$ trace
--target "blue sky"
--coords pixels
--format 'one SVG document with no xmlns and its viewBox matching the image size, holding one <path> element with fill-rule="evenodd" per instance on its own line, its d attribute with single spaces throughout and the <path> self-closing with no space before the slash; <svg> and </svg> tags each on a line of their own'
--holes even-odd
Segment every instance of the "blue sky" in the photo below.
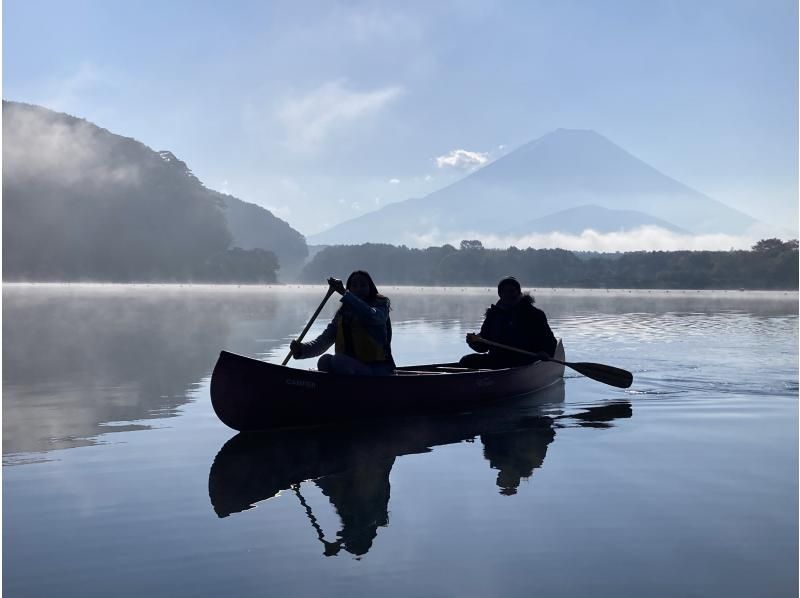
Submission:
<svg viewBox="0 0 800 598">
<path fill-rule="evenodd" d="M 118 134 L 135 138 L 156 150 L 169 149 L 186 162 L 207 186 L 268 207 L 306 235 L 389 202 L 424 195 L 460 178 L 471 168 L 559 127 L 594 129 L 670 176 L 766 222 L 796 231 L 798 218 L 798 16 L 796 0 L 610 1 L 428 2 L 318 2 L 80 1 L 4 0 L 3 5 L 3 98 L 39 104 L 87 119 Z"/>
</svg>

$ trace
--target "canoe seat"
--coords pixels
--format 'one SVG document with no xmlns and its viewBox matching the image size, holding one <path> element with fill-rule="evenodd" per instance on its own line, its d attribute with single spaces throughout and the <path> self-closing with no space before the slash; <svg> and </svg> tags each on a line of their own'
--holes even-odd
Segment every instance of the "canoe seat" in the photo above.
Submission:
<svg viewBox="0 0 800 598">
<path fill-rule="evenodd" d="M 447 373 L 442 371 L 422 370 L 402 370 L 398 369 L 394 371 L 394 375 L 441 375 Z"/>
<path fill-rule="evenodd" d="M 418 370 L 396 369 L 394 373 L 396 375 L 435 375 L 451 373 L 480 372 L 489 372 L 493 370 L 442 366 L 438 366 L 438 367 L 426 370 Z"/>
<path fill-rule="evenodd" d="M 492 370 L 477 368 L 460 367 L 446 366 L 436 366 L 436 371 L 453 372 L 475 372 L 490 371 Z"/>
</svg>

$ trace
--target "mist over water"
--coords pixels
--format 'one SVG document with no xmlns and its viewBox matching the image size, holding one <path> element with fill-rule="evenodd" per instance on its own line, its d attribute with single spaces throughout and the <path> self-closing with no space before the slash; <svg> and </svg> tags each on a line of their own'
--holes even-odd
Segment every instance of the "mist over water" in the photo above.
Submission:
<svg viewBox="0 0 800 598">
<path fill-rule="evenodd" d="M 797 456 L 798 334 L 797 293 L 531 289 L 571 361 L 596 361 L 632 370 L 635 383 L 627 392 L 584 378 L 567 369 L 564 384 L 513 405 L 446 418 L 359 424 L 320 430 L 284 431 L 247 437 L 227 429 L 212 412 L 208 392 L 209 376 L 221 348 L 278 363 L 325 294 L 322 287 L 103 285 L 3 285 L 3 392 L 4 590 L 10 595 L 203 595 L 236 594 L 421 595 L 676 595 L 797 595 Z M 393 349 L 398 365 L 454 360 L 467 351 L 463 335 L 480 327 L 485 308 L 496 299 L 494 288 L 378 287 L 392 299 Z M 331 299 L 307 336 L 321 332 L 338 305 Z M 314 367 L 314 360 L 289 362 L 292 367 Z"/>
</svg>

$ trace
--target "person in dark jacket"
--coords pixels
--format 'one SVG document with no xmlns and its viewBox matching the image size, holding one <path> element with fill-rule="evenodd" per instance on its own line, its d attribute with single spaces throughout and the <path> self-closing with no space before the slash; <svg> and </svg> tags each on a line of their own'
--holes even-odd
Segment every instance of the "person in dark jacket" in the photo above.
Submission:
<svg viewBox="0 0 800 598">
<path fill-rule="evenodd" d="M 557 341 L 549 326 L 544 312 L 534 306 L 534 299 L 527 293 L 523 294 L 519 282 L 513 277 L 506 277 L 499 282 L 498 289 L 499 301 L 488 309 L 479 334 L 484 339 L 511 346 L 533 353 L 543 352 L 553 358 L 557 345 Z M 470 332 L 467 336 L 467 344 L 476 352 L 462 357 L 460 363 L 463 367 L 495 369 L 525 365 L 537 360 L 535 357 L 487 345 L 474 339 Z"/>
<path fill-rule="evenodd" d="M 290 349 L 294 358 L 299 359 L 321 356 L 317 365 L 320 371 L 351 375 L 391 375 L 395 366 L 391 353 L 391 324 L 389 316 L 390 300 L 379 293 L 370 275 L 364 271 L 354 271 L 348 278 L 346 284 L 335 278 L 328 279 L 329 285 L 342 296 L 341 300 L 342 306 L 320 336 L 307 343 L 292 341 Z M 335 355 L 322 354 L 335 344 Z"/>
</svg>

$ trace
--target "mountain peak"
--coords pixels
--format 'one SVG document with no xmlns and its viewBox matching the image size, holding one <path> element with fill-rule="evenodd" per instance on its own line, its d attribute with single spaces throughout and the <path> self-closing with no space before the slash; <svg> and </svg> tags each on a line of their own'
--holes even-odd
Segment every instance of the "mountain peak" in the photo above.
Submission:
<svg viewBox="0 0 800 598">
<path fill-rule="evenodd" d="M 566 151 L 573 152 L 580 148 L 593 148 L 599 152 L 617 151 L 629 155 L 620 147 L 601 134 L 591 129 L 578 129 L 558 128 L 520 147 L 519 150 L 537 148 L 541 150 L 545 148 L 551 151 Z"/>
<path fill-rule="evenodd" d="M 605 138 L 594 130 L 592 129 L 576 129 L 560 127 L 546 134 L 540 139 L 550 137 L 570 137 L 591 136 L 595 136 Z"/>
<path fill-rule="evenodd" d="M 518 224 L 589 204 L 615 211 L 614 218 L 623 218 L 632 225 L 656 224 L 669 230 L 700 234 L 716 233 L 739 234 L 755 222 L 752 218 L 704 195 L 662 173 L 594 130 L 558 128 L 520 147 L 458 181 L 419 200 L 394 203 L 380 210 L 343 223 L 310 238 L 316 244 L 375 241 L 417 245 L 431 239 L 478 238 L 482 235 L 496 235 Z M 583 208 L 578 212 L 570 212 L 536 224 L 541 226 L 558 224 L 563 230 L 562 220 L 573 220 L 570 230 L 593 224 L 598 212 Z"/>
<path fill-rule="evenodd" d="M 591 143 L 602 142 L 614 145 L 603 135 L 592 129 L 557 128 L 528 143 L 523 145 L 522 147 L 538 144 L 547 143 Z"/>
</svg>

